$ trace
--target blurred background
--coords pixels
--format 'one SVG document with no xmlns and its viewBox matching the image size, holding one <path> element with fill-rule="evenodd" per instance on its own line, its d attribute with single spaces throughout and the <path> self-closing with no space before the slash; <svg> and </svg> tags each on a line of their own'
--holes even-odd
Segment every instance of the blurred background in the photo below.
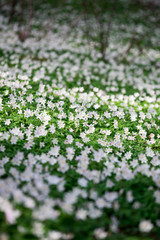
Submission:
<svg viewBox="0 0 160 240">
<path fill-rule="evenodd" d="M 27 38 L 31 36 L 35 26 L 35 21 L 43 20 L 40 24 L 47 34 L 51 28 L 56 28 L 56 23 L 65 23 L 66 27 L 63 33 L 64 35 L 69 35 L 73 30 L 81 32 L 91 48 L 95 47 L 99 52 L 103 61 L 107 62 L 106 50 L 112 42 L 113 35 L 119 36 L 119 41 L 123 41 L 129 44 L 123 55 L 120 59 L 116 56 L 117 60 L 125 61 L 127 56 L 132 48 L 132 47 L 136 47 L 139 52 L 143 53 L 144 49 L 149 47 L 154 48 L 159 48 L 160 44 L 152 36 L 159 29 L 160 21 L 160 0 L 82 0 L 8 0 L 0 0 L 0 14 L 5 16 L 7 18 L 8 24 L 17 23 L 17 34 L 20 41 L 24 42 Z M 128 35 L 123 36 L 124 31 L 128 31 Z M 49 10 L 46 15 L 45 13 L 47 9 Z M 126 29 L 126 25 L 128 25 L 128 29 Z"/>
</svg>

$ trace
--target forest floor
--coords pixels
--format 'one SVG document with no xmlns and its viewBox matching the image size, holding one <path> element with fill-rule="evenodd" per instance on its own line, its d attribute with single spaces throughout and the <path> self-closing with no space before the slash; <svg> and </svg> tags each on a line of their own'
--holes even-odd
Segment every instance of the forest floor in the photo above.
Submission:
<svg viewBox="0 0 160 240">
<path fill-rule="evenodd" d="M 13 23 L 8 24 L 7 7 L 3 9 L 0 18 L 0 239 L 11 240 L 56 240 L 60 239 L 91 240 L 101 239 L 112 240 L 160 240 L 160 47 L 159 42 L 160 30 L 157 23 L 158 9 L 154 9 L 154 14 L 150 9 L 127 5 L 121 0 L 119 4 L 119 8 L 112 21 L 112 27 L 108 46 L 105 52 L 105 62 L 99 50 L 100 40 L 98 36 L 99 27 L 94 16 L 90 15 L 85 22 L 75 6 L 69 4 L 62 7 L 53 8 L 48 4 L 43 5 L 36 11 L 32 21 L 32 28 L 30 37 L 24 42 L 20 41 L 17 34 L 19 26 L 16 16 Z M 108 26 L 109 13 L 107 13 L 104 27 Z M 91 36 L 86 35 L 86 26 L 89 26 L 89 32 Z M 78 18 L 78 25 L 74 25 Z"/>
</svg>

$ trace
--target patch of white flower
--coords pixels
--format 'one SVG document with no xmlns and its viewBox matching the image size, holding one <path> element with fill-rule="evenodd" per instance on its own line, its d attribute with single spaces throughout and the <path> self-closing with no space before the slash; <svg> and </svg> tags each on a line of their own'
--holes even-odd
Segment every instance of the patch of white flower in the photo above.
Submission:
<svg viewBox="0 0 160 240">
<path fill-rule="evenodd" d="M 75 221 L 97 220 L 102 217 L 106 209 L 113 213 L 107 230 L 98 227 L 94 230 L 93 234 L 96 239 L 105 239 L 110 232 L 117 233 L 119 229 L 119 221 L 117 212 L 121 210 L 122 196 L 134 211 L 141 209 L 141 203 L 132 188 L 131 182 L 136 182 L 139 176 L 150 179 L 151 194 L 155 204 L 160 205 L 160 82 L 160 71 L 144 56 L 137 56 L 136 49 L 132 49 L 132 55 L 136 61 L 125 67 L 121 64 L 117 65 L 112 54 L 108 55 L 108 65 L 101 61 L 97 50 L 93 48 L 89 53 L 87 44 L 80 32 L 75 40 L 73 33 L 65 39 L 51 29 L 46 36 L 40 37 L 44 32 L 35 28 L 32 36 L 22 43 L 18 40 L 16 33 L 17 25 L 11 30 L 6 23 L 6 18 L 1 17 L 0 22 L 1 39 L 0 44 L 5 56 L 0 56 L 0 178 L 0 211 L 4 213 L 8 224 L 14 224 L 21 215 L 21 210 L 16 209 L 16 204 L 24 207 L 31 211 L 31 218 L 34 223 L 32 233 L 45 240 L 74 239 L 74 233 L 65 233 L 55 230 L 45 233 L 45 221 L 51 220 L 57 223 L 63 214 L 72 216 Z M 150 219 L 144 221 L 142 216 L 139 225 L 139 231 L 149 233 L 154 226 Z M 112 43 L 110 48 L 115 54 L 125 50 L 121 43 Z M 147 49 L 147 54 L 157 62 L 160 56 L 159 51 Z M 68 26 L 56 24 L 60 32 Z M 126 84 L 134 90 L 131 94 L 127 92 Z M 101 78 L 103 89 L 97 86 Z M 150 71 L 146 77 L 144 71 Z M 131 186 L 126 191 L 125 186 Z M 144 66 L 139 69 L 138 64 Z M 75 87 L 68 87 L 71 83 Z M 157 35 L 160 30 L 156 30 Z M 10 55 L 14 50 L 14 54 Z"/>
</svg>

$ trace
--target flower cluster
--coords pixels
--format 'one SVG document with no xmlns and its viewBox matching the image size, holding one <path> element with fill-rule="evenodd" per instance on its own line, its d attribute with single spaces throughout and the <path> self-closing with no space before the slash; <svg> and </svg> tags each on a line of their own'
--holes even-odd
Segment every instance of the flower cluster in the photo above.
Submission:
<svg viewBox="0 0 160 240">
<path fill-rule="evenodd" d="M 95 239 L 104 239 L 124 229 L 132 226 L 141 232 L 147 233 L 160 226 L 159 212 L 160 194 L 160 104 L 159 70 L 150 65 L 144 56 L 135 56 L 135 63 L 128 66 L 116 65 L 111 54 L 107 70 L 105 63 L 99 60 L 98 50 L 92 49 L 91 58 L 87 53 L 87 44 L 80 35 L 74 42 L 72 34 L 64 43 L 63 37 L 52 31 L 46 36 L 39 40 L 38 35 L 40 30 L 34 29 L 33 36 L 24 43 L 19 42 L 16 36 L 17 25 L 11 30 L 6 32 L 6 18 L 0 18 L 0 28 L 2 32 L 1 44 L 4 54 L 0 59 L 1 64 L 0 69 L 0 213 L 4 214 L 7 226 L 14 224 L 19 232 L 32 234 L 42 239 L 50 240 L 55 239 L 74 239 L 77 233 L 77 225 L 84 235 L 92 230 L 92 234 Z M 158 58 L 158 52 L 154 50 L 148 50 L 148 54 L 152 57 Z M 114 51 L 121 48 L 114 45 L 110 47 Z M 57 25 L 59 29 L 65 29 L 65 25 Z M 132 92 L 128 90 L 127 85 L 132 88 Z M 148 76 L 143 75 L 149 69 Z M 131 54 L 136 55 L 136 50 Z M 140 63 L 142 68 L 137 68 Z"/>
</svg>

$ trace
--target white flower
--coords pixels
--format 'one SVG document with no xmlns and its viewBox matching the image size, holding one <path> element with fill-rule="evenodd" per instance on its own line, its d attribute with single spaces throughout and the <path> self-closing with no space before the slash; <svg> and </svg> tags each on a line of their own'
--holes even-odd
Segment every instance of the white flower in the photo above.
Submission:
<svg viewBox="0 0 160 240">
<path fill-rule="evenodd" d="M 6 119 L 5 121 L 5 125 L 9 125 L 11 121 L 10 119 Z"/>
<path fill-rule="evenodd" d="M 49 152 L 50 155 L 58 157 L 57 156 L 59 155 L 60 147 L 58 146 L 54 146 L 53 148 L 52 146 Z"/>
<path fill-rule="evenodd" d="M 76 146 L 81 149 L 83 146 L 83 144 L 79 142 L 76 142 Z"/>
<path fill-rule="evenodd" d="M 5 146 L 1 145 L 0 146 L 0 151 L 3 152 L 5 151 Z"/>
<path fill-rule="evenodd" d="M 61 130 L 62 127 L 63 129 L 65 125 L 63 121 L 61 120 L 58 121 L 58 126 Z"/>
<path fill-rule="evenodd" d="M 40 147 L 44 147 L 45 146 L 44 142 L 40 142 Z"/>
<path fill-rule="evenodd" d="M 33 99 L 33 94 L 30 94 L 30 95 L 26 97 L 26 100 L 30 103 L 32 103 Z"/>
<path fill-rule="evenodd" d="M 86 143 L 90 141 L 88 137 L 84 137 L 82 140 L 85 144 Z"/>
<path fill-rule="evenodd" d="M 72 135 L 67 135 L 68 144 L 71 144 L 73 142 L 73 138 Z"/>
<path fill-rule="evenodd" d="M 0 210 L 4 212 L 6 217 L 6 221 L 7 219 L 8 223 L 13 224 L 17 221 L 16 220 L 20 215 L 20 211 L 18 210 L 14 210 L 12 206 L 8 200 L 4 199 L 1 196 L 0 198 Z"/>
<path fill-rule="evenodd" d="M 107 136 L 111 134 L 111 131 L 110 130 L 106 130 L 105 133 Z"/>
<path fill-rule="evenodd" d="M 151 148 L 149 147 L 147 147 L 146 150 L 146 155 L 149 157 L 153 157 L 155 155 Z"/>
<path fill-rule="evenodd" d="M 111 116 L 111 115 L 107 110 L 104 114 L 104 115 L 106 118 L 110 118 Z"/>
<path fill-rule="evenodd" d="M 131 151 L 130 151 L 126 153 L 124 157 L 125 157 L 125 159 L 129 160 L 130 159 L 132 154 Z"/>
<path fill-rule="evenodd" d="M 32 110 L 28 109 L 27 108 L 24 112 L 24 116 L 28 118 L 28 117 L 32 117 L 34 114 L 34 112 Z"/>
<path fill-rule="evenodd" d="M 44 229 L 43 228 L 43 224 L 39 222 L 34 222 L 33 225 L 33 233 L 39 237 L 43 235 Z"/>
<path fill-rule="evenodd" d="M 102 228 L 98 228 L 94 230 L 94 236 L 98 239 L 103 239 L 107 237 L 108 233 Z"/>
<path fill-rule="evenodd" d="M 147 233 L 151 231 L 153 227 L 153 224 L 149 221 L 151 220 L 142 220 L 139 225 L 139 230 L 142 232 L 146 232 Z"/>
<path fill-rule="evenodd" d="M 49 129 L 52 134 L 56 133 L 55 132 L 55 127 L 53 123 L 52 126 L 51 124 Z"/>
<path fill-rule="evenodd" d="M 86 137 L 86 133 L 82 132 L 81 131 L 80 136 L 82 139 Z"/>
<path fill-rule="evenodd" d="M 142 154 L 142 152 L 139 156 L 139 160 L 143 163 L 147 163 L 147 159 L 145 155 L 146 154 Z"/>
<path fill-rule="evenodd" d="M 18 140 L 18 137 L 16 136 L 12 136 L 10 140 L 12 144 L 16 144 Z"/>
<path fill-rule="evenodd" d="M 46 136 L 47 134 L 47 130 L 45 130 L 45 126 L 44 125 L 38 126 L 37 125 L 35 132 L 34 131 L 35 137 Z"/>
<path fill-rule="evenodd" d="M 105 197 L 106 200 L 110 202 L 112 202 L 116 199 L 118 198 L 118 193 L 116 192 L 106 192 L 104 197 Z"/>
<path fill-rule="evenodd" d="M 52 231 L 50 232 L 49 232 L 48 236 L 49 240 L 57 240 L 61 239 L 62 235 L 60 232 L 56 231 Z"/>
<path fill-rule="evenodd" d="M 54 145 L 58 144 L 58 139 L 56 138 L 55 137 L 52 141 L 52 142 Z"/>
<path fill-rule="evenodd" d="M 78 180 L 78 184 L 83 187 L 86 187 L 88 183 L 88 181 L 86 180 L 87 179 L 81 178 Z"/>
<path fill-rule="evenodd" d="M 114 120 L 114 128 L 117 129 L 118 127 L 118 121 L 116 120 Z"/>
<path fill-rule="evenodd" d="M 96 206 L 101 209 L 102 208 L 104 208 L 106 204 L 106 201 L 102 198 L 98 198 L 96 201 Z"/>
<path fill-rule="evenodd" d="M 79 209 L 76 213 L 76 218 L 78 219 L 85 220 L 87 216 L 87 211 L 84 209 Z"/>
<path fill-rule="evenodd" d="M 157 189 L 154 193 L 154 196 L 156 200 L 156 203 L 160 204 L 160 191 L 158 190 Z"/>
</svg>

